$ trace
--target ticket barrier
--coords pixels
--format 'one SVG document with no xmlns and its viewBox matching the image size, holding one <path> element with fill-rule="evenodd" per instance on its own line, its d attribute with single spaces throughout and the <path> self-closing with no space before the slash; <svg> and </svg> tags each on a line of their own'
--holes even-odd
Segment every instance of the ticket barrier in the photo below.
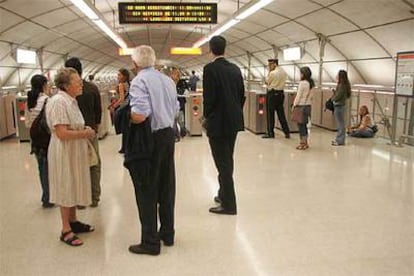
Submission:
<svg viewBox="0 0 414 276">
<path fill-rule="evenodd" d="M 6 94 L 4 95 L 0 95 L 0 139 L 2 139 L 13 135 L 16 134 L 16 128 L 15 105 L 15 96 L 10 94 Z"/>
<path fill-rule="evenodd" d="M 284 102 L 284 110 L 287 123 L 289 127 L 290 133 L 296 133 L 299 131 L 297 123 L 292 121 L 291 119 L 292 115 L 292 108 L 294 100 L 296 96 L 296 90 L 286 90 L 285 88 L 284 93 L 285 97 Z M 282 129 L 279 121 L 276 116 L 275 119 L 275 127 L 280 130 Z"/>
<path fill-rule="evenodd" d="M 247 94 L 247 99 L 245 105 L 246 112 L 244 113 L 249 116 L 245 116 L 244 121 L 245 119 L 245 124 L 247 129 L 256 134 L 262 134 L 266 132 L 267 125 L 266 114 L 266 93 L 261 91 L 249 91 Z"/>
<path fill-rule="evenodd" d="M 328 99 L 332 97 L 333 93 L 330 89 L 326 89 L 314 88 L 312 91 L 313 95 L 312 108 L 312 124 L 317 126 L 323 128 L 334 131 L 336 131 L 336 125 L 334 116 L 333 112 L 329 111 L 330 110 L 325 110 L 325 103 Z M 344 114 L 348 114 L 347 110 Z M 346 123 L 348 120 L 346 118 Z M 348 125 L 348 123 L 345 124 Z"/>
<path fill-rule="evenodd" d="M 26 127 L 25 122 L 26 120 L 25 113 L 27 102 L 27 96 L 25 95 L 23 96 L 17 96 L 16 99 L 16 109 L 18 137 L 20 142 L 30 142 L 30 129 Z"/>
<path fill-rule="evenodd" d="M 186 98 L 185 111 L 185 126 L 190 136 L 202 136 L 202 126 L 201 119 L 203 115 L 203 111 L 202 107 L 203 101 L 202 93 L 188 93 L 190 94 L 182 95 Z"/>
</svg>

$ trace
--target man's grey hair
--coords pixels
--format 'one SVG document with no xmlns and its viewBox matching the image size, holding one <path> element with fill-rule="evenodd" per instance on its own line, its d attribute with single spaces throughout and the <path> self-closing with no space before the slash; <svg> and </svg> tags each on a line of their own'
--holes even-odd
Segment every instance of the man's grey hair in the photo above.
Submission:
<svg viewBox="0 0 414 276">
<path fill-rule="evenodd" d="M 155 64 L 156 59 L 155 52 L 152 47 L 146 45 L 142 45 L 135 48 L 135 49 L 132 55 L 132 58 L 138 67 L 144 68 L 147 67 L 154 66 Z"/>
</svg>

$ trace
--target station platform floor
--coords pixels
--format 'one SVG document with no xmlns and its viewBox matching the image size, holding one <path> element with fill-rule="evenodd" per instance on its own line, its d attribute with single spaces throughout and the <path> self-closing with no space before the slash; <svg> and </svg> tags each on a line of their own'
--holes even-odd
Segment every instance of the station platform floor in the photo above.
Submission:
<svg viewBox="0 0 414 276">
<path fill-rule="evenodd" d="M 206 137 L 186 137 L 176 145 L 176 168 L 177 186 L 176 209 L 176 238 L 174 247 L 162 247 L 158 257 L 134 255 L 128 252 L 128 246 L 140 240 L 140 227 L 132 183 L 127 170 L 122 167 L 123 157 L 117 153 L 121 137 L 111 134 L 99 142 L 102 161 L 102 195 L 99 207 L 78 210 L 78 218 L 95 226 L 96 232 L 78 235 L 84 240 L 84 246 L 72 248 L 59 241 L 60 229 L 59 208 L 43 209 L 40 202 L 40 186 L 35 158 L 29 154 L 30 145 L 11 138 L 0 142 L 0 275 L 248 275 L 312 275 L 319 276 L 354 275 L 373 276 L 384 275 L 401 276 L 414 274 L 414 148 L 409 146 L 401 148 L 388 145 L 384 139 L 347 139 L 346 146 L 334 147 L 329 144 L 335 133 L 317 128 L 311 128 L 310 150 L 300 151 L 294 149 L 298 142 L 297 133 L 288 141 L 278 132 L 276 139 L 263 139 L 249 132 L 239 133 L 235 152 L 235 178 L 238 208 L 238 216 L 222 216 L 209 213 L 207 209 L 215 205 L 213 199 L 218 188 L 216 172 Z"/>
</svg>

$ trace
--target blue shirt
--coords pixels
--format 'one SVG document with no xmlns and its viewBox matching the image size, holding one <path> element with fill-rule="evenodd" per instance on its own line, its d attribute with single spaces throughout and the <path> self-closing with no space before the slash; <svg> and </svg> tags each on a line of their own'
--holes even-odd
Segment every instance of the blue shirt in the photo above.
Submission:
<svg viewBox="0 0 414 276">
<path fill-rule="evenodd" d="M 172 79 L 163 74 L 151 67 L 148 67 L 141 70 L 136 77 L 132 80 L 129 92 L 131 109 L 134 113 L 142 115 L 150 119 L 152 131 L 159 130 L 168 127 L 173 127 L 175 118 L 179 110 L 179 105 L 177 99 L 177 93 L 175 84 Z"/>
</svg>

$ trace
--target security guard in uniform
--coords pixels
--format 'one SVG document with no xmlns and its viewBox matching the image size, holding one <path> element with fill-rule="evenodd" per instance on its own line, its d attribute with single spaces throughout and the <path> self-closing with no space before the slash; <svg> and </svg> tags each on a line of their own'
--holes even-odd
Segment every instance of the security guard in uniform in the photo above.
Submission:
<svg viewBox="0 0 414 276">
<path fill-rule="evenodd" d="M 275 110 L 276 110 L 279 121 L 286 138 L 290 138 L 290 132 L 289 127 L 286 120 L 284 109 L 284 88 L 287 77 L 286 72 L 282 68 L 278 66 L 278 59 L 269 59 L 268 62 L 269 69 L 269 73 L 267 77 L 266 82 L 268 89 L 266 97 L 267 109 L 267 134 L 261 138 L 274 138 Z"/>
</svg>

